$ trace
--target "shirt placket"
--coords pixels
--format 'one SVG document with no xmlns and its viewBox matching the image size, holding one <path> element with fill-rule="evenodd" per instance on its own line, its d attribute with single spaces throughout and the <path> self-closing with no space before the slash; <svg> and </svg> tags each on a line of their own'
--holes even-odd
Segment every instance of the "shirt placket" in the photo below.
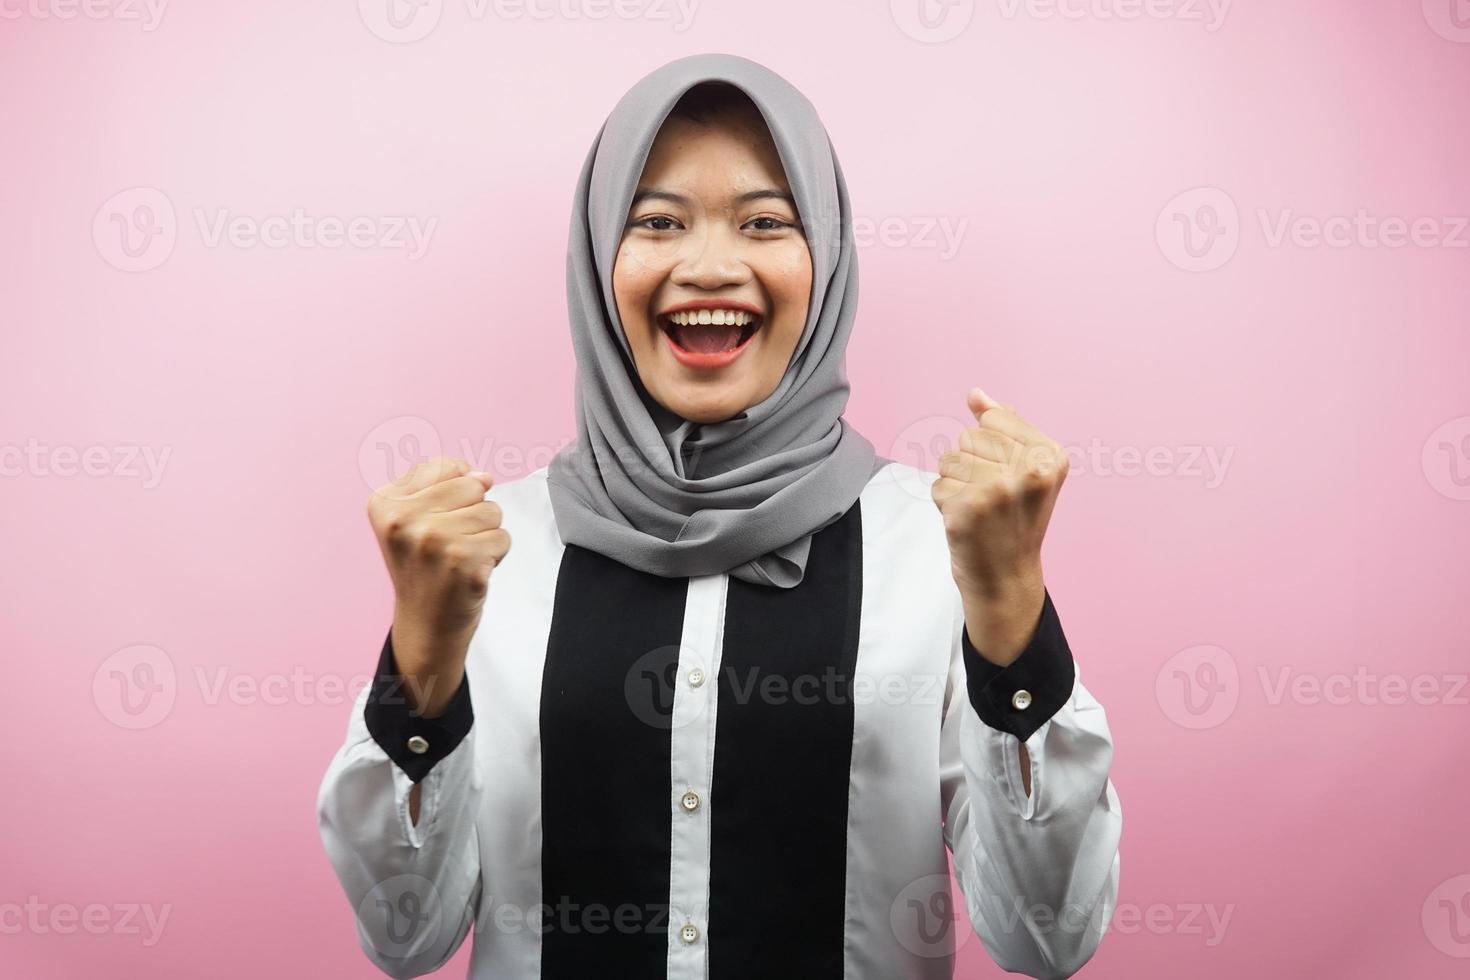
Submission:
<svg viewBox="0 0 1470 980">
<path fill-rule="evenodd" d="M 671 858 L 668 980 L 702 980 L 708 973 L 707 938 L 710 874 L 710 820 L 716 710 L 716 678 L 721 655 L 728 574 L 691 577 L 689 581 L 671 713 Z"/>
</svg>

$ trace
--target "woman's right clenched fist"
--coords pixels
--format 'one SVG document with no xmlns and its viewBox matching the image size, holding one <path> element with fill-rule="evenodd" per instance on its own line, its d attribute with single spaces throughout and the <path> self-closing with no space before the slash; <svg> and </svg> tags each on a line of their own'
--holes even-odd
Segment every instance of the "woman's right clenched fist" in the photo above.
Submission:
<svg viewBox="0 0 1470 980">
<path fill-rule="evenodd" d="M 375 490 L 368 503 L 368 514 L 395 589 L 394 643 L 401 649 L 400 667 L 405 670 L 424 666 L 423 660 L 460 654 L 461 660 L 481 616 L 491 570 L 507 555 L 512 541 L 502 525 L 501 506 L 483 498 L 494 481 L 490 474 L 472 470 L 467 460 L 440 456 L 416 465 L 397 480 Z"/>
</svg>

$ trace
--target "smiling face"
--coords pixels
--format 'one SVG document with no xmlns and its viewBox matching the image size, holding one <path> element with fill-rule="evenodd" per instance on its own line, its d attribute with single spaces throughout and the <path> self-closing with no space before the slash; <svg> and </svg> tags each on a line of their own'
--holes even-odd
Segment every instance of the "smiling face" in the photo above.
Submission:
<svg viewBox="0 0 1470 980">
<path fill-rule="evenodd" d="M 726 420 L 767 398 L 780 385 L 806 321 L 812 284 L 812 259 L 777 151 L 757 109 L 747 101 L 726 106 L 700 121 L 671 113 L 651 148 L 629 214 L 613 271 L 615 300 L 642 385 L 659 404 L 685 419 L 705 423 Z"/>
</svg>

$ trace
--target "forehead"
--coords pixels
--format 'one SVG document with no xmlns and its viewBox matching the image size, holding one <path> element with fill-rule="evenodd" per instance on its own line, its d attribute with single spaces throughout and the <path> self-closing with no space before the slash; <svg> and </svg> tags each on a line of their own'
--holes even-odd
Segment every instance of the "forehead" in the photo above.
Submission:
<svg viewBox="0 0 1470 980">
<path fill-rule="evenodd" d="M 775 145 L 759 113 L 752 107 L 749 112 L 727 112 L 705 123 L 672 116 L 662 126 L 648 155 L 639 185 L 640 190 L 677 184 L 687 189 L 697 189 L 704 193 L 717 193 L 721 190 L 742 191 L 758 185 L 790 189 Z"/>
</svg>

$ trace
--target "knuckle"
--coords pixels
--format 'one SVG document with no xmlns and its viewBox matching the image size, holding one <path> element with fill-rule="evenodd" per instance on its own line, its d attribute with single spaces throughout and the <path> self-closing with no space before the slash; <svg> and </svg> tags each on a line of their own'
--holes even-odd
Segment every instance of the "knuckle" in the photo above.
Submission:
<svg viewBox="0 0 1470 980">
<path fill-rule="evenodd" d="M 439 555 L 443 563 L 449 568 L 456 571 L 461 571 L 473 563 L 474 555 L 471 547 L 461 536 L 443 542 Z"/>
<path fill-rule="evenodd" d="M 973 531 L 977 523 L 984 515 L 985 511 L 983 506 L 974 495 L 961 494 L 956 496 L 951 506 L 943 510 L 944 524 L 947 533 L 956 536 L 966 536 Z"/>
<path fill-rule="evenodd" d="M 960 532 L 967 518 L 962 513 L 963 508 L 956 506 L 944 509 L 942 518 L 944 528 L 947 533 L 952 535 Z"/>
<path fill-rule="evenodd" d="M 384 539 L 390 543 L 400 546 L 413 546 L 417 529 L 410 513 L 397 508 L 387 508 L 381 512 L 381 528 Z"/>
<path fill-rule="evenodd" d="M 989 508 L 996 509 L 1008 506 L 1015 500 L 1021 489 L 1016 477 L 1009 475 L 998 478 L 989 484 L 984 495 L 984 502 Z"/>
<path fill-rule="evenodd" d="M 425 557 L 437 560 L 446 558 L 450 543 L 441 530 L 431 526 L 416 525 L 410 529 L 411 541 L 417 553 Z"/>
<path fill-rule="evenodd" d="M 480 564 L 466 571 L 463 577 L 465 588 L 474 599 L 482 598 L 488 593 L 489 566 Z"/>
<path fill-rule="evenodd" d="M 1053 487 L 1065 473 L 1068 466 L 1066 455 L 1057 444 L 1048 442 L 1031 448 L 1027 455 L 1027 465 L 1025 469 L 1028 489 L 1045 491 Z"/>
<path fill-rule="evenodd" d="M 441 456 L 428 460 L 423 464 L 431 478 L 433 483 L 440 483 L 461 475 L 466 465 L 465 461 L 457 457 Z"/>
</svg>

